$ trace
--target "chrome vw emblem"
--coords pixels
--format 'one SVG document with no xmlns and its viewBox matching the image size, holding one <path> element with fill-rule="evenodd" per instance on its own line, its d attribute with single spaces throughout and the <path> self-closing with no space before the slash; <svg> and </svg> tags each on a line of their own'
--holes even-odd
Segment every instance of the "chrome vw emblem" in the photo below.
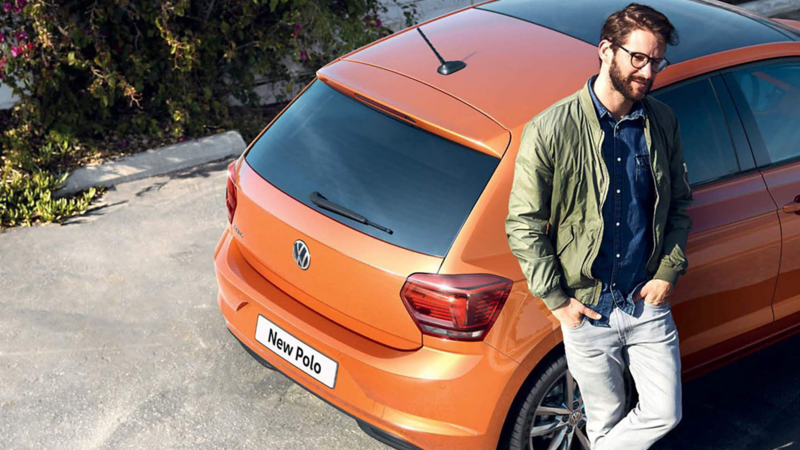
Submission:
<svg viewBox="0 0 800 450">
<path fill-rule="evenodd" d="M 303 270 L 309 269 L 310 261 L 310 254 L 307 245 L 301 240 L 296 240 L 293 245 L 293 257 L 297 265 Z"/>
</svg>

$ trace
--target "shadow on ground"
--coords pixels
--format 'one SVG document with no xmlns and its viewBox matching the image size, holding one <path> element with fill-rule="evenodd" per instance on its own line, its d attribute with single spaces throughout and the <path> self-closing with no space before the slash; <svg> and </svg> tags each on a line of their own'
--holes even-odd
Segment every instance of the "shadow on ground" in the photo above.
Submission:
<svg viewBox="0 0 800 450">
<path fill-rule="evenodd" d="M 800 449 L 800 412 L 797 407 L 800 397 L 800 350 L 800 335 L 796 335 L 689 382 L 683 385 L 684 413 L 681 423 L 670 434 L 653 446 L 654 450 L 678 449 L 682 450 L 765 449 Z"/>
</svg>

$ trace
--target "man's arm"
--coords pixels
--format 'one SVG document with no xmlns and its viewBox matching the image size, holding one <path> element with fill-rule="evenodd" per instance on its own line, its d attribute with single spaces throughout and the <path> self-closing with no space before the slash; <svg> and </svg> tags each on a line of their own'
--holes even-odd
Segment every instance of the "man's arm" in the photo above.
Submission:
<svg viewBox="0 0 800 450">
<path fill-rule="evenodd" d="M 689 265 L 685 253 L 688 237 L 692 224 L 692 219 L 686 211 L 693 201 L 692 191 L 688 179 L 687 169 L 683 155 L 679 124 L 676 117 L 673 138 L 673 147 L 669 161 L 671 185 L 671 197 L 669 210 L 664 233 L 664 240 L 662 253 L 660 257 L 659 266 L 653 278 L 667 281 L 675 285 L 680 275 L 684 274 Z"/>
<path fill-rule="evenodd" d="M 542 298 L 547 308 L 551 311 L 569 302 L 570 298 L 565 294 L 560 284 L 561 276 L 558 260 L 551 241 L 546 232 L 546 227 L 549 220 L 554 168 L 553 160 L 542 140 L 541 135 L 533 119 L 525 127 L 522 134 L 519 150 L 515 162 L 515 168 L 512 187 L 509 199 L 509 214 L 504 222 L 510 248 L 519 261 L 522 270 L 526 278 L 530 292 L 536 296 Z"/>
</svg>

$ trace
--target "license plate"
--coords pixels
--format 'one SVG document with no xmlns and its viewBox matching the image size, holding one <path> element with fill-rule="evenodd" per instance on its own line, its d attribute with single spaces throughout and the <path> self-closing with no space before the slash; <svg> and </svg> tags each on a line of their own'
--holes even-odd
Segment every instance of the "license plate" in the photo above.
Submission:
<svg viewBox="0 0 800 450">
<path fill-rule="evenodd" d="M 290 363 L 310 376 L 333 390 L 335 384 L 338 367 L 338 363 L 309 346 L 259 314 L 257 321 L 255 339 L 278 356 Z"/>
</svg>

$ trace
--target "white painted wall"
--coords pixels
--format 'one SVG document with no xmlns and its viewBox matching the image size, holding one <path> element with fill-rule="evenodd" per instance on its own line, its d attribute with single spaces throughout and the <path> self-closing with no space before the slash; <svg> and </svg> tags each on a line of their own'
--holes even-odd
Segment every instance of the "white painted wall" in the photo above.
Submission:
<svg viewBox="0 0 800 450">
<path fill-rule="evenodd" d="M 419 23 L 423 22 L 462 8 L 481 2 L 483 0 L 399 0 L 397 5 L 393 0 L 381 0 L 382 4 L 387 7 L 387 12 L 384 20 L 384 25 L 396 32 L 402 29 L 406 28 L 405 19 L 402 8 L 403 5 L 411 5 L 416 4 Z"/>
<path fill-rule="evenodd" d="M 12 89 L 6 85 L 0 84 L 0 109 L 10 109 L 15 103 L 17 99 L 13 94 Z"/>
</svg>

